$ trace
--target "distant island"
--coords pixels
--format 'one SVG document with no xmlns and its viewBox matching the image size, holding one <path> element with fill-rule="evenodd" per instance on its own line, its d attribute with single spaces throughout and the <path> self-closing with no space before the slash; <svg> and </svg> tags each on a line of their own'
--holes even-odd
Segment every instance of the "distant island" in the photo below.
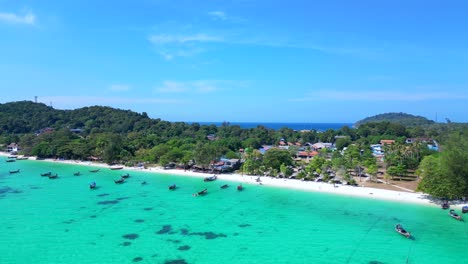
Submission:
<svg viewBox="0 0 468 264">
<path fill-rule="evenodd" d="M 358 121 L 354 125 L 356 128 L 363 124 L 367 123 L 380 122 L 384 122 L 395 123 L 410 127 L 419 126 L 423 126 L 435 124 L 435 122 L 426 118 L 421 116 L 417 116 L 405 113 L 389 113 L 379 114 L 374 116 L 368 117 Z"/>
</svg>

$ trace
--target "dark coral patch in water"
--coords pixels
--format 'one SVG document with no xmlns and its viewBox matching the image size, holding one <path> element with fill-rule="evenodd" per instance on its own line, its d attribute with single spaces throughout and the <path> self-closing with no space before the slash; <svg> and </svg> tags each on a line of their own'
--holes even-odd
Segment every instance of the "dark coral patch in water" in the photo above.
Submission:
<svg viewBox="0 0 468 264">
<path fill-rule="evenodd" d="M 75 220 L 74 219 L 70 219 L 70 220 L 63 221 L 62 223 L 67 224 L 72 224 Z"/>
<path fill-rule="evenodd" d="M 157 233 L 156 231 L 156 234 L 166 234 L 170 232 L 171 232 L 172 228 L 171 225 L 164 225 L 161 230 L 160 229 Z"/>
<path fill-rule="evenodd" d="M 42 189 L 42 187 L 35 186 L 31 186 L 30 189 L 34 189 L 32 190 L 38 189 Z"/>
<path fill-rule="evenodd" d="M 252 226 L 249 224 L 241 224 L 238 226 L 242 228 Z"/>
<path fill-rule="evenodd" d="M 188 235 L 192 235 L 203 236 L 206 238 L 204 239 L 212 240 L 210 239 L 215 239 L 219 237 L 227 237 L 227 235 L 221 233 L 217 234 L 216 234 L 213 232 L 195 232 Z"/>
<path fill-rule="evenodd" d="M 107 200 L 105 201 L 101 201 L 96 204 L 103 205 L 116 204 L 120 202 L 116 200 Z"/>
<path fill-rule="evenodd" d="M 134 240 L 139 237 L 139 235 L 134 233 L 130 234 L 126 234 L 122 236 L 123 238 L 131 240 Z"/>
<path fill-rule="evenodd" d="M 133 243 L 127 241 L 120 244 L 122 246 L 129 246 Z"/>
<path fill-rule="evenodd" d="M 115 199 L 119 201 L 128 199 L 131 197 L 121 197 L 119 198 Z"/>
<path fill-rule="evenodd" d="M 168 239 L 165 241 L 171 242 L 175 244 L 178 244 L 182 241 L 178 240 Z"/>
<path fill-rule="evenodd" d="M 131 261 L 135 262 L 139 262 L 143 260 L 143 258 L 141 257 L 136 257 Z"/>
<path fill-rule="evenodd" d="M 97 216 L 95 215 L 91 215 L 90 218 L 97 218 Z"/>
<path fill-rule="evenodd" d="M 166 264 L 189 264 L 183 259 L 179 259 L 175 260 L 167 260 L 163 263 Z"/>
<path fill-rule="evenodd" d="M 99 194 L 96 196 L 100 197 L 104 197 L 110 195 L 107 193 L 101 193 L 103 194 Z"/>
<path fill-rule="evenodd" d="M 146 221 L 142 219 L 141 219 L 137 219 L 133 221 L 136 223 L 142 223 Z"/>
<path fill-rule="evenodd" d="M 184 235 L 189 235 L 189 233 L 188 229 L 183 228 L 182 230 L 181 228 L 181 234 Z"/>
<path fill-rule="evenodd" d="M 151 207 L 146 207 L 148 208 L 144 208 L 143 210 L 148 211 L 150 211 L 154 209 Z"/>
<path fill-rule="evenodd" d="M 178 247 L 178 250 L 183 251 L 189 250 L 191 247 L 187 245 L 182 246 Z"/>
<path fill-rule="evenodd" d="M 368 264 L 384 264 L 384 263 L 379 261 L 373 260 L 368 262 L 370 263 Z"/>
</svg>

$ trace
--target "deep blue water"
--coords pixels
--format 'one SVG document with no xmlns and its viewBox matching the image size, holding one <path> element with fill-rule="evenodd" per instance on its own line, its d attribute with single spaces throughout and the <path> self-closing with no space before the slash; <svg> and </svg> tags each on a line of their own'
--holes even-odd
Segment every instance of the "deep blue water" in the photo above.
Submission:
<svg viewBox="0 0 468 264">
<path fill-rule="evenodd" d="M 280 123 L 266 122 L 229 122 L 230 125 L 239 125 L 242 129 L 246 129 L 255 128 L 260 125 L 270 129 L 278 130 L 285 127 L 295 130 L 310 130 L 325 131 L 329 129 L 337 130 L 345 126 L 351 127 L 354 125 L 351 123 L 286 123 L 278 122 Z M 221 126 L 223 122 L 196 122 L 202 125 L 210 125 L 214 124 L 217 126 Z"/>
</svg>

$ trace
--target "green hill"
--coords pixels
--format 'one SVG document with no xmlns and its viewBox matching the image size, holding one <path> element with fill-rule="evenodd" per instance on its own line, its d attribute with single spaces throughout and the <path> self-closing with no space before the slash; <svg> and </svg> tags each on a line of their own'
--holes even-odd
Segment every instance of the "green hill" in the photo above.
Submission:
<svg viewBox="0 0 468 264">
<path fill-rule="evenodd" d="M 360 125 L 367 123 L 380 122 L 387 122 L 400 124 L 406 126 L 421 126 L 434 124 L 435 122 L 424 117 L 403 113 L 385 113 L 365 118 L 355 123 L 354 126 L 357 127 Z"/>
</svg>

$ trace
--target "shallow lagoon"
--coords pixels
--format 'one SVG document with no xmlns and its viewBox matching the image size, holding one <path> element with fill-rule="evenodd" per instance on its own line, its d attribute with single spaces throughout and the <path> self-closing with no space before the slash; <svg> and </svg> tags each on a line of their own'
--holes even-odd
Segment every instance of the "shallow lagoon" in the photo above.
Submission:
<svg viewBox="0 0 468 264">
<path fill-rule="evenodd" d="M 234 263 L 459 263 L 466 259 L 468 235 L 468 224 L 449 218 L 446 212 L 436 207 L 371 200 L 360 198 L 244 184 L 246 190 L 239 192 L 235 189 L 236 183 L 223 181 L 205 182 L 199 178 L 141 172 L 103 169 L 96 173 L 89 172 L 90 168 L 79 165 L 27 160 L 7 163 L 0 159 L 0 206 L 1 210 L 0 227 L 0 263 Z M 414 236 L 415 240 L 409 240 L 396 233 L 393 228 L 396 223 L 402 223 Z M 117 185 L 112 181 L 127 172 L 131 174 L 125 184 Z M 48 171 L 59 174 L 59 178 L 54 180 L 39 175 Z M 208 195 L 193 198 L 191 194 L 208 187 Z M 87 185 L 94 180 L 99 187 L 95 190 L 90 190 Z M 174 191 L 169 191 L 167 186 L 174 183 L 180 187 Z M 8 174 L 12 169 L 21 169 L 19 174 Z M 230 185 L 226 190 L 219 187 L 226 183 Z M 73 176 L 74 171 L 82 171 L 80 176 Z"/>
</svg>

